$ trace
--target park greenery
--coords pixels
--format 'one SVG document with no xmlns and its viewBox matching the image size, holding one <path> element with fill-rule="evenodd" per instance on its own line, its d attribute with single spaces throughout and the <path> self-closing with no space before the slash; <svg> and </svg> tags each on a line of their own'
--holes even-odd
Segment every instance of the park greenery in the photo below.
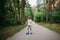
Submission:
<svg viewBox="0 0 60 40">
<path fill-rule="evenodd" d="M 37 1 L 38 5 L 37 8 L 38 6 L 38 11 L 35 15 L 34 18 L 35 22 L 36 22 L 40 25 L 45 27 L 56 32 L 60 34 L 60 4 L 58 2 L 58 5 L 56 7 L 54 6 L 56 1 L 59 1 L 57 0 L 47 0 L 47 1 L 46 5 L 45 2 L 42 4 L 39 3 L 39 0 Z M 53 5 L 53 8 L 50 6 Z M 47 6 L 47 4 L 48 4 L 48 5 Z"/>
<path fill-rule="evenodd" d="M 41 4 L 40 2 L 41 2 L 40 0 L 37 0 L 37 6 L 35 8 L 34 7 L 31 7 L 31 5 L 30 5 L 28 0 L 0 0 L 0 40 L 6 40 L 6 38 L 10 37 L 11 35 L 15 34 L 17 32 L 26 26 L 26 21 L 27 21 L 27 18 L 28 16 L 31 16 L 31 18 L 34 21 L 45 27 L 44 26 L 52 30 L 54 30 L 57 31 L 58 33 L 60 33 L 60 1 L 59 0 L 44 0 L 44 2 Z M 55 2 L 58 1 L 57 4 Z M 57 6 L 54 5 L 56 4 Z M 37 10 L 35 10 L 36 8 Z M 35 11 L 37 11 L 36 13 Z M 54 25 L 56 26 L 54 27 Z M 53 5 L 53 8 L 52 5 Z M 34 9 L 33 8 L 34 8 Z M 34 11 L 35 10 L 35 11 Z M 43 24 L 43 25 L 42 24 Z M 53 24 L 54 24 L 54 25 Z"/>
</svg>

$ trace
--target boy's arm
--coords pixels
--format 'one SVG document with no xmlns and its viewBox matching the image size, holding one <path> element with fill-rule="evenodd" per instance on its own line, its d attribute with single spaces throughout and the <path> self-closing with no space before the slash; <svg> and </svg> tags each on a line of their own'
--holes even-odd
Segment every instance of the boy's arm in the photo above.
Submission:
<svg viewBox="0 0 60 40">
<path fill-rule="evenodd" d="M 26 23 L 28 26 L 28 19 Z"/>
</svg>

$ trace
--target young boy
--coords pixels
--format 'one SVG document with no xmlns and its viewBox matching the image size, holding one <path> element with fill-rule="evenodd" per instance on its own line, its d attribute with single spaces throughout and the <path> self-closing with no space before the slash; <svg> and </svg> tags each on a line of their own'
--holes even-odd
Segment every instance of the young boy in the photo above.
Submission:
<svg viewBox="0 0 60 40">
<path fill-rule="evenodd" d="M 28 33 L 32 34 L 31 29 L 32 31 L 32 25 L 31 27 L 32 21 L 30 17 L 29 15 L 27 21 L 28 25 L 27 30 L 28 31 L 27 34 L 30 34 Z"/>
</svg>

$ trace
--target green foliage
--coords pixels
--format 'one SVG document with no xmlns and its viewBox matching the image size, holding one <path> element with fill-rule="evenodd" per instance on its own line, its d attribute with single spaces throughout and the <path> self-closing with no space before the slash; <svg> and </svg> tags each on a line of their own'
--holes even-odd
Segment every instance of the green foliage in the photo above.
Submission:
<svg viewBox="0 0 60 40">
<path fill-rule="evenodd" d="M 11 25 L 15 25 L 15 21 L 16 21 L 14 12 L 13 11 L 12 4 L 10 0 L 6 0 L 5 2 L 5 0 L 1 0 L 0 3 L 0 26 L 4 26 Z M 16 10 L 16 13 L 18 22 L 17 24 L 20 24 L 21 23 L 18 19 L 20 19 L 18 13 L 19 15 L 18 10 Z M 17 1 L 17 0 L 14 1 L 14 2 L 16 9 L 18 8 Z"/>
<path fill-rule="evenodd" d="M 60 23 L 60 6 L 58 7 L 53 11 L 49 14 L 51 14 L 49 17 L 49 21 L 52 22 L 56 23 Z"/>
<path fill-rule="evenodd" d="M 45 14 L 42 12 L 38 12 L 40 13 L 36 13 L 35 16 L 34 20 L 37 22 L 42 22 L 40 21 L 44 22 L 45 20 Z"/>
<path fill-rule="evenodd" d="M 0 25 L 5 24 L 5 17 L 6 9 L 5 11 L 6 7 L 5 9 L 6 1 L 4 0 L 0 0 Z"/>
<path fill-rule="evenodd" d="M 26 22 L 28 16 L 31 16 L 32 21 L 33 19 L 33 14 L 31 9 L 26 7 L 25 9 L 25 13 L 24 16 L 26 18 L 24 18 Z"/>
<path fill-rule="evenodd" d="M 33 19 L 34 15 L 32 11 L 31 5 L 27 2 L 26 7 L 25 5 L 25 9 L 24 13 L 25 11 L 24 16 L 24 20 L 27 21 L 27 17 L 30 16 L 33 21 Z"/>
<path fill-rule="evenodd" d="M 35 20 L 37 22 L 41 22 L 41 18 L 40 14 L 36 14 L 35 17 L 34 21 Z"/>
<path fill-rule="evenodd" d="M 26 24 L 22 26 L 21 25 L 13 26 L 9 26 L 2 29 L 2 32 L 0 29 L 0 40 L 7 40 L 7 38 L 12 36 L 16 33 L 18 32 L 25 27 L 26 27 Z"/>
</svg>

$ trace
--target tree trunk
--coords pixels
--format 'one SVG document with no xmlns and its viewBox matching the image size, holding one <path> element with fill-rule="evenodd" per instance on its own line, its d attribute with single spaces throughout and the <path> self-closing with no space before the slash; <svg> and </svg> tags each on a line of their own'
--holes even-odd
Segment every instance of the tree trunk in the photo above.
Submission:
<svg viewBox="0 0 60 40">
<path fill-rule="evenodd" d="M 18 10 L 19 18 L 20 20 L 20 4 L 19 0 L 17 0 L 18 6 Z"/>
<path fill-rule="evenodd" d="M 53 4 L 53 11 L 55 7 L 54 3 L 55 5 L 55 0 L 53 0 L 52 6 Z"/>
<path fill-rule="evenodd" d="M 6 18 L 6 14 L 4 13 L 6 13 L 5 6 L 5 1 L 3 0 L 4 1 L 0 0 L 0 13 L 1 11 L 0 16 L 0 25 L 2 25 L 3 24 L 4 26 Z"/>
<path fill-rule="evenodd" d="M 15 24 L 17 24 L 17 19 L 16 10 L 13 0 L 11 0 L 11 3 L 14 14 L 15 20 Z"/>
<path fill-rule="evenodd" d="M 50 11 L 50 0 L 48 0 L 48 11 L 46 15 L 46 24 L 48 22 L 48 18 Z"/>
<path fill-rule="evenodd" d="M 22 6 L 22 13 L 21 18 L 22 20 L 21 21 L 22 23 L 20 24 L 24 25 L 24 12 L 25 4 L 25 0 L 22 0 L 22 4 L 21 2 Z"/>
</svg>

